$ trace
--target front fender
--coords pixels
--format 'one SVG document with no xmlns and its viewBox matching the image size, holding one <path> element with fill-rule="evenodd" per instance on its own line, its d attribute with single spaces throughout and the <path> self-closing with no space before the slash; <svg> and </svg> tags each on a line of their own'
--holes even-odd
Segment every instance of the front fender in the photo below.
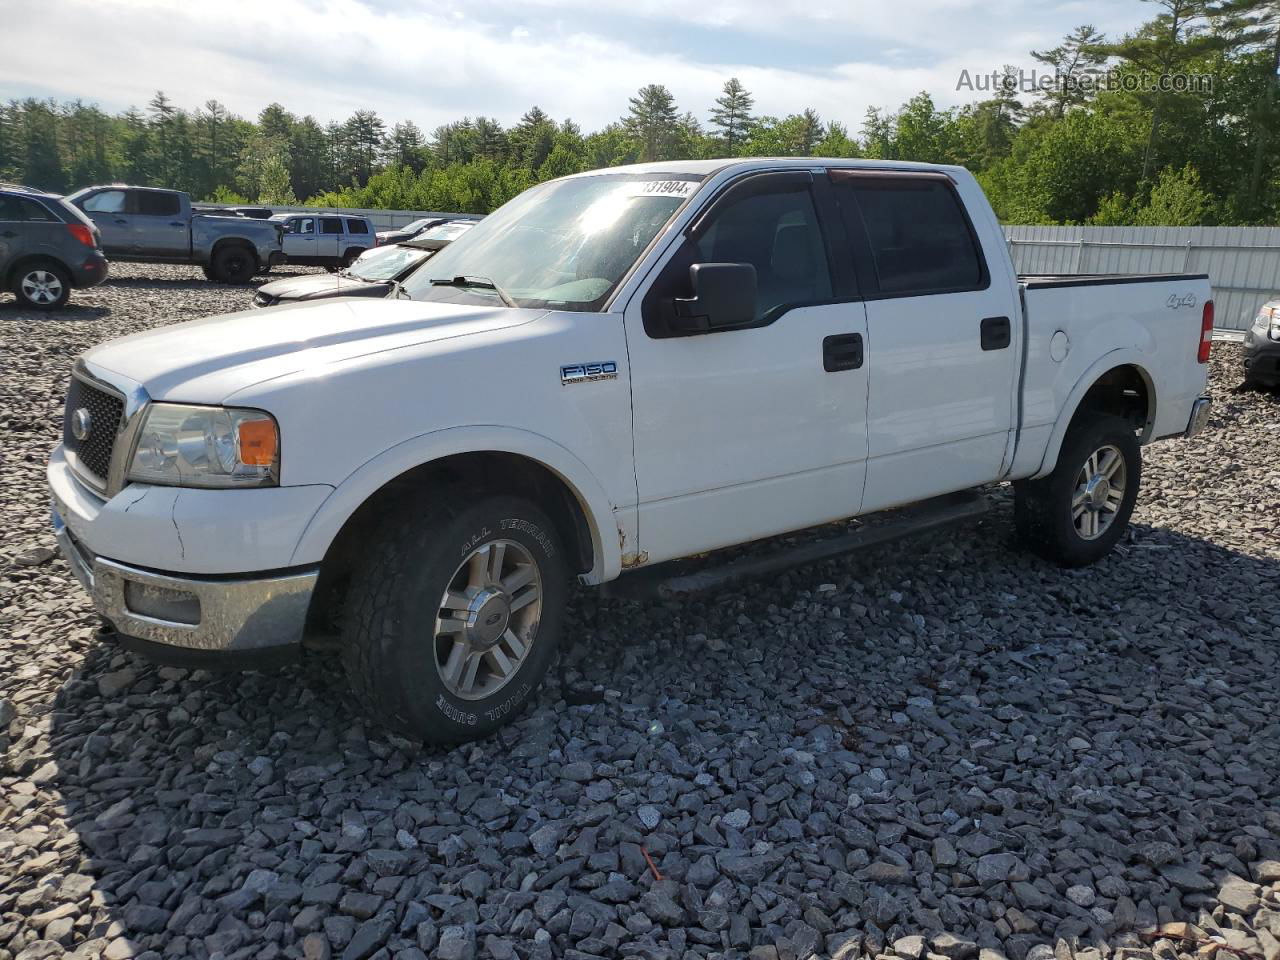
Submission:
<svg viewBox="0 0 1280 960">
<path fill-rule="evenodd" d="M 1144 365 L 1146 358 L 1142 352 L 1132 347 L 1115 349 L 1103 355 L 1080 376 L 1067 396 L 1051 432 L 1040 466 L 1033 478 L 1039 478 L 1051 473 L 1056 466 L 1059 453 L 1066 433 L 1087 392 L 1104 374 L 1118 367 L 1129 366 L 1136 368 L 1145 381 L 1148 393 L 1148 413 L 1142 440 L 1144 444 L 1149 438 L 1156 414 L 1158 399 L 1156 388 L 1152 378 Z"/>
<path fill-rule="evenodd" d="M 616 578 L 621 570 L 622 551 L 615 509 L 599 480 L 577 456 L 556 442 L 530 431 L 498 426 L 473 426 L 442 429 L 407 440 L 363 464 L 340 483 L 311 519 L 293 553 L 294 566 L 321 562 L 334 538 L 356 510 L 387 483 L 410 470 L 452 455 L 482 452 L 506 453 L 527 457 L 558 475 L 576 496 L 586 518 L 592 540 L 594 565 L 583 577 L 586 583 L 600 583 Z"/>
</svg>

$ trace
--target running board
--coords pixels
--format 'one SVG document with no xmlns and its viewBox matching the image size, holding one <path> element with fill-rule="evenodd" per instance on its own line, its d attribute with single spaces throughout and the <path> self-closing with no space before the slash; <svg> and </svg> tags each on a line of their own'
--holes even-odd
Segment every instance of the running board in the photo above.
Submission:
<svg viewBox="0 0 1280 960">
<path fill-rule="evenodd" d="M 741 556 L 716 564 L 714 553 L 703 559 L 711 565 L 690 571 L 691 560 L 676 560 L 633 571 L 601 586 L 601 595 L 610 598 L 638 600 L 670 599 L 725 587 L 746 579 L 819 562 L 923 533 L 938 531 L 981 516 L 991 508 L 987 499 L 981 492 L 968 492 L 931 499 L 913 507 L 886 512 L 884 521 L 877 521 L 878 513 L 867 516 L 872 522 L 851 531 L 822 539 L 794 544 L 760 555 Z"/>
</svg>

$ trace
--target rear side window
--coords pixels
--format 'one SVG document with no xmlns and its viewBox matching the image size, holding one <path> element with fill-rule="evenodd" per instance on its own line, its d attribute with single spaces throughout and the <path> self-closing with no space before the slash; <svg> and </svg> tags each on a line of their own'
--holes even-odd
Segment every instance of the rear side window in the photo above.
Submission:
<svg viewBox="0 0 1280 960">
<path fill-rule="evenodd" d="M 987 270 L 972 227 L 951 184 L 939 178 L 913 178 L 893 176 L 841 176 L 840 171 L 832 171 L 832 180 L 846 227 L 856 252 L 862 245 L 856 241 L 859 236 L 867 238 L 879 293 L 890 296 L 921 295 L 981 289 L 988 284 Z"/>
<path fill-rule="evenodd" d="M 61 222 L 50 210 L 37 201 L 25 198 L 19 198 L 21 213 L 20 218 L 28 222 Z"/>
<path fill-rule="evenodd" d="M 83 203 L 83 209 L 90 212 L 113 213 L 119 213 L 124 212 L 126 203 L 126 193 L 121 190 L 107 190 L 89 196 Z"/>
<path fill-rule="evenodd" d="M 321 233 L 326 234 L 341 234 L 343 231 L 342 226 L 342 222 L 340 218 L 321 218 Z"/>
<path fill-rule="evenodd" d="M 365 221 L 358 219 L 346 219 L 347 231 L 350 234 L 368 234 L 369 230 Z"/>
<path fill-rule="evenodd" d="M 159 216 L 173 216 L 180 213 L 181 207 L 179 198 L 175 194 L 146 191 L 135 192 L 135 212 L 142 215 Z"/>
<path fill-rule="evenodd" d="M 28 198 L 9 195 L 0 195 L 0 220 L 24 222 L 43 222 L 58 223 L 62 222 L 55 214 L 39 202 Z"/>
</svg>

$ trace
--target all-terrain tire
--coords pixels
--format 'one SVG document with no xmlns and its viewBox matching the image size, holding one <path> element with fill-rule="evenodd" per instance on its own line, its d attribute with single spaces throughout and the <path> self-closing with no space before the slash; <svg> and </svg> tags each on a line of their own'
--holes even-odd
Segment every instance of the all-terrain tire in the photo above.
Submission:
<svg viewBox="0 0 1280 960">
<path fill-rule="evenodd" d="M 1108 555 L 1124 534 L 1135 504 L 1141 477 L 1141 448 L 1132 425 L 1121 417 L 1098 413 L 1069 428 L 1053 472 L 1043 478 L 1015 483 L 1015 524 L 1020 540 L 1035 553 L 1064 567 L 1084 567 Z M 1086 494 L 1082 485 L 1096 475 L 1086 468 L 1097 453 L 1096 463 L 1111 469 L 1113 453 L 1122 460 L 1104 487 L 1096 486 Z M 1082 496 L 1086 511 L 1098 514 L 1096 534 L 1089 531 L 1090 518 L 1077 519 Z M 1122 490 L 1118 493 L 1111 481 L 1123 474 Z M 1092 508 L 1097 500 L 1106 501 L 1099 511 Z"/>
<path fill-rule="evenodd" d="M 569 571 L 557 531 L 542 511 L 528 501 L 508 495 L 467 496 L 458 491 L 416 516 L 393 516 L 382 524 L 352 579 L 343 619 L 343 661 L 353 690 L 366 709 L 385 724 L 431 743 L 450 744 L 484 737 L 516 716 L 534 695 L 554 657 L 562 628 Z M 478 654 L 477 673 L 502 684 L 486 695 L 479 689 L 464 697 L 446 682 L 451 652 L 462 637 L 465 650 L 485 650 L 487 641 L 468 632 L 442 634 L 437 628 L 462 621 L 482 630 L 481 617 L 490 618 L 489 607 L 473 609 L 469 619 L 443 602 L 464 593 L 458 586 L 479 553 L 496 558 L 499 545 L 504 553 L 535 566 L 540 604 L 533 632 L 509 613 L 511 627 L 528 647 L 521 660 L 511 655 L 512 647 L 499 640 L 499 651 L 513 669 L 503 680 L 490 652 Z M 500 614 L 501 601 L 492 608 Z"/>
</svg>

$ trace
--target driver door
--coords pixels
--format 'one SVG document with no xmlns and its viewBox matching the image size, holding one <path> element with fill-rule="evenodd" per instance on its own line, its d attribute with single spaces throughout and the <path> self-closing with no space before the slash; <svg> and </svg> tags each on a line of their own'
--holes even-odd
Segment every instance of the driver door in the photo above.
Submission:
<svg viewBox="0 0 1280 960">
<path fill-rule="evenodd" d="M 625 314 L 633 403 L 634 454 L 638 494 L 638 539 L 650 563 L 738 543 L 855 515 L 861 504 L 867 457 L 867 371 L 862 361 L 867 321 L 846 257 L 832 256 L 832 244 L 843 250 L 843 229 L 834 219 L 828 181 L 803 170 L 752 175 L 727 186 L 658 269 L 646 295 L 631 299 Z M 664 302 L 691 295 L 689 269 L 693 263 L 748 263 L 756 269 L 757 291 L 754 323 L 688 335 L 663 326 Z"/>
</svg>

